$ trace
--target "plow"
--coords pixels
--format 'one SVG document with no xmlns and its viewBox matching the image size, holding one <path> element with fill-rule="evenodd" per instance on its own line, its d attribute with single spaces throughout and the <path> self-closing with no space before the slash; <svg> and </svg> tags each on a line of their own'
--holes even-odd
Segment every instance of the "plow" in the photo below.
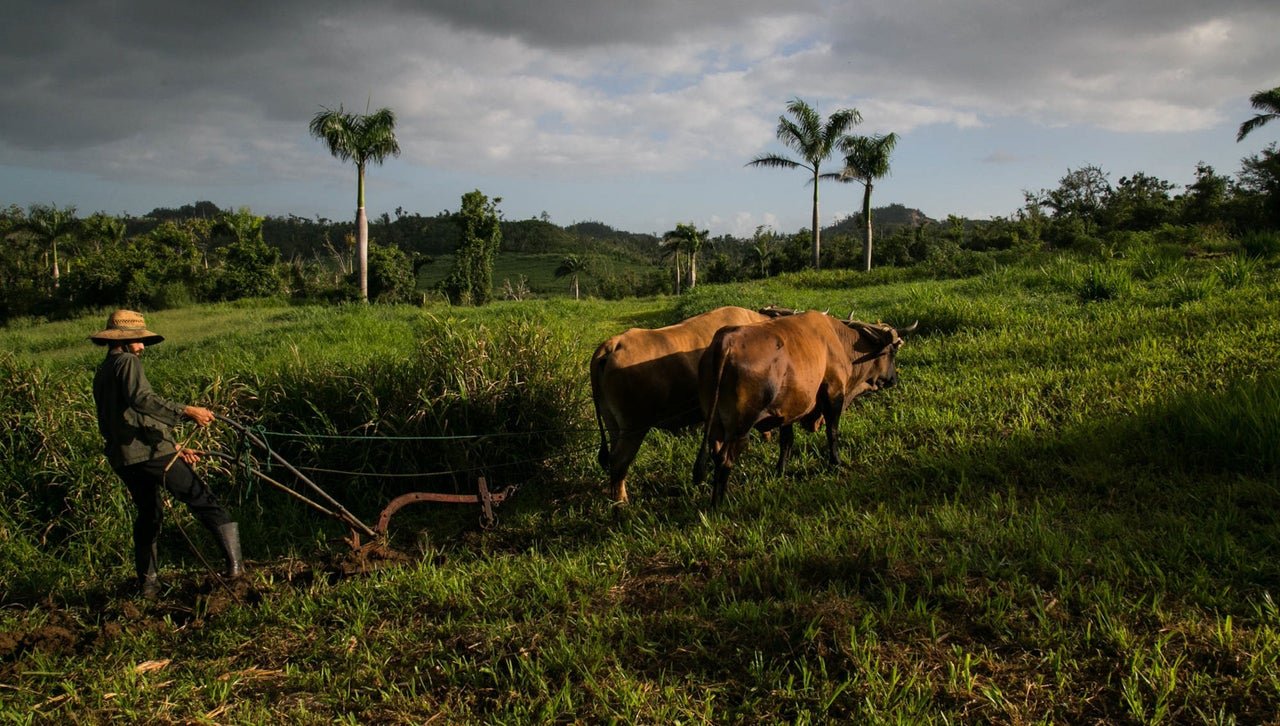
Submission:
<svg viewBox="0 0 1280 726">
<path fill-rule="evenodd" d="M 491 490 L 484 475 L 477 477 L 477 492 L 473 494 L 454 494 L 430 492 L 410 492 L 396 497 L 384 506 L 375 525 L 371 527 L 355 515 L 271 447 L 264 437 L 235 420 L 216 414 L 215 418 L 238 432 L 243 440 L 268 456 L 270 461 L 286 470 L 309 491 L 309 495 L 289 486 L 256 467 L 246 467 L 251 474 L 311 508 L 340 522 L 348 528 L 350 534 L 343 540 L 356 552 L 385 542 L 392 515 L 410 504 L 429 502 L 479 505 L 481 525 L 489 528 L 496 520 L 495 508 L 513 495 L 518 487 L 511 485 L 497 491 Z M 235 462 L 236 458 L 225 452 L 207 452 L 207 454 Z"/>
</svg>

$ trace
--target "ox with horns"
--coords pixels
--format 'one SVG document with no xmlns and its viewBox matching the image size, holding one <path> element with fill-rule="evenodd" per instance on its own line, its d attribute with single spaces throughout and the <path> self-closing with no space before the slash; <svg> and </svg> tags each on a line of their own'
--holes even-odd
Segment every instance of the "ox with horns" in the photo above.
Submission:
<svg viewBox="0 0 1280 726">
<path fill-rule="evenodd" d="M 614 504 L 627 504 L 626 475 L 647 433 L 653 428 L 674 431 L 700 423 L 702 419 L 698 389 L 698 365 L 703 352 L 717 330 L 725 326 L 757 323 L 777 316 L 794 314 L 793 310 L 769 307 L 758 312 L 739 307 L 722 307 L 659 329 L 631 329 L 607 339 L 597 348 L 590 362 L 590 379 L 594 406 L 601 438 L 598 461 L 609 477 Z"/>
<path fill-rule="evenodd" d="M 898 331 L 891 326 L 838 319 L 821 313 L 809 312 L 756 323 L 722 328 L 716 334 L 700 361 L 700 397 L 706 421 L 702 445 L 694 473 L 695 484 L 704 478 L 707 452 L 714 463 L 712 505 L 718 504 L 725 495 L 729 474 L 746 446 L 751 429 L 766 432 L 780 427 L 780 453 L 777 470 L 783 473 L 794 439 L 793 425 L 798 422 L 811 427 L 826 419 L 829 463 L 839 465 L 838 438 L 840 415 L 856 396 L 897 384 L 896 354 L 902 343 L 902 335 L 916 330 L 917 323 Z"/>
</svg>

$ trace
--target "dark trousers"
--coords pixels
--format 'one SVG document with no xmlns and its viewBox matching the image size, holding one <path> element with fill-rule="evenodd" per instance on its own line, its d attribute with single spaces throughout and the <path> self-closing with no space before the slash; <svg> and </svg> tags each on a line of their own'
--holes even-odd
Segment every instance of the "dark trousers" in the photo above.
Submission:
<svg viewBox="0 0 1280 726">
<path fill-rule="evenodd" d="M 156 547 L 163 517 L 161 491 L 162 486 L 175 498 L 185 504 L 199 521 L 216 536 L 219 527 L 233 521 L 213 493 L 187 463 L 180 458 L 166 456 L 115 470 L 127 487 L 138 512 L 133 527 L 136 569 L 140 578 L 156 573 Z"/>
</svg>

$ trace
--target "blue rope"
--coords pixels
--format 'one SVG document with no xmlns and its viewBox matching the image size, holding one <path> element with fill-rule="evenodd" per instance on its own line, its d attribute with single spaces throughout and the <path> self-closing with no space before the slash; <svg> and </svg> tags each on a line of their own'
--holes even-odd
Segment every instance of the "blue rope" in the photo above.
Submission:
<svg viewBox="0 0 1280 726">
<path fill-rule="evenodd" d="M 272 468 L 271 450 L 264 426 L 257 425 L 252 427 L 246 427 L 244 434 L 240 437 L 241 447 L 240 460 L 246 471 L 252 473 L 255 463 L 252 446 L 250 442 L 250 433 L 256 436 L 266 448 L 265 467 L 259 467 L 263 472 L 270 472 Z M 249 481 L 252 482 L 252 476 Z"/>
</svg>

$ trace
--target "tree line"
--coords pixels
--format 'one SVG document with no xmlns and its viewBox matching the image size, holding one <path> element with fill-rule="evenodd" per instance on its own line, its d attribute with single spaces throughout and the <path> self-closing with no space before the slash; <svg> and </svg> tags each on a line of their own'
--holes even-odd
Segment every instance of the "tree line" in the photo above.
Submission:
<svg viewBox="0 0 1280 726">
<path fill-rule="evenodd" d="M 1050 210 L 1054 220 L 1062 220 L 1067 228 L 1050 236 L 1086 237 L 1099 230 L 1102 215 L 1142 214 L 1143 218 L 1109 219 L 1112 231 L 1143 231 L 1159 224 L 1227 225 L 1237 234 L 1250 229 L 1280 227 L 1280 196 L 1277 192 L 1276 151 L 1274 143 L 1258 154 L 1245 158 L 1237 182 L 1216 175 L 1213 169 L 1202 163 L 1196 169 L 1196 183 L 1188 188 L 1188 201 L 1178 209 L 1182 214 L 1171 215 L 1172 206 L 1183 198 L 1170 196 L 1173 185 L 1140 173 L 1120 179 L 1118 187 L 1113 190 L 1104 171 L 1093 165 L 1071 171 L 1060 182 L 1058 189 L 1026 194 L 1027 206 L 1017 214 L 1019 223 L 1031 219 L 1029 225 L 1010 225 L 1007 220 L 996 220 L 996 228 L 1039 241 L 1044 209 Z M 805 100 L 792 99 L 776 125 L 777 141 L 800 155 L 798 159 L 775 153 L 762 154 L 748 162 L 748 166 L 806 170 L 812 190 L 811 240 L 812 268 L 816 271 L 823 267 L 819 205 L 819 181 L 860 182 L 864 187 L 861 225 L 865 235 L 861 258 L 865 272 L 872 269 L 873 233 L 871 198 L 874 182 L 890 173 L 890 157 L 900 138 L 894 133 L 862 137 L 849 132 L 863 120 L 858 109 L 839 109 L 825 118 Z M 1259 113 L 1242 123 L 1235 139 L 1239 142 L 1280 115 L 1280 87 L 1255 93 L 1249 100 Z M 838 150 L 843 153 L 843 168 L 837 172 L 822 173 L 822 164 Z M 1197 204 L 1204 208 L 1188 210 L 1182 207 Z M 1022 230 L 1008 230 L 1012 226 L 1023 226 Z"/>
<path fill-rule="evenodd" d="M 159 208 L 139 218 L 96 213 L 80 219 L 74 208 L 43 205 L 0 209 L 0 322 L 23 316 L 57 317 L 89 309 L 120 306 L 155 309 L 247 297 L 282 296 L 324 303 L 360 300 L 353 224 L 318 218 L 258 216 L 246 208 L 224 211 L 207 201 L 175 209 Z M 462 304 L 482 304 L 502 294 L 491 273 L 497 255 L 551 255 L 561 261 L 555 274 L 566 279 L 566 292 L 608 298 L 681 292 L 702 282 L 744 281 L 812 268 L 812 229 L 786 233 L 760 226 L 751 237 L 715 236 L 684 222 L 662 236 L 624 232 L 595 221 L 561 227 L 544 218 L 505 221 L 497 205 L 502 201 L 476 191 L 464 196 L 461 209 L 427 216 L 400 209 L 371 219 L 367 287 L 370 301 L 388 303 L 414 301 L 426 291 Z M 1193 182 L 1183 188 L 1139 171 L 1117 178 L 1095 164 L 1067 170 L 1055 187 L 1024 191 L 1024 205 L 1007 216 L 976 220 L 953 216 L 938 221 L 896 203 L 876 210 L 876 265 L 882 267 L 928 266 L 937 275 L 960 269 L 976 255 L 1014 256 L 1041 250 L 1068 250 L 1113 256 L 1136 243 L 1173 244 L 1190 250 L 1232 239 L 1254 254 L 1271 254 L 1280 244 L 1280 152 L 1274 143 L 1247 157 L 1233 177 L 1198 164 Z M 823 269 L 867 269 L 864 214 L 854 214 L 824 229 L 819 261 Z M 417 284 L 419 270 L 447 255 L 460 265 L 438 289 L 424 290 Z"/>
<path fill-rule="evenodd" d="M 1191 250 L 1233 242 L 1250 255 L 1280 252 L 1280 152 L 1275 141 L 1241 160 L 1241 168 L 1229 177 L 1202 162 L 1195 167 L 1194 182 L 1182 187 L 1139 171 L 1117 178 L 1093 163 L 1066 171 L 1054 188 L 1024 191 L 1024 205 L 1007 216 L 977 221 L 954 216 L 937 221 L 897 204 L 880 209 L 874 226 L 870 200 L 873 181 L 886 175 L 897 135 L 853 136 L 846 132 L 862 118 L 854 108 L 824 118 L 798 98 L 779 121 L 778 138 L 802 159 L 765 153 L 749 165 L 807 170 L 813 185 L 814 226 L 790 234 L 760 226 L 750 238 L 716 236 L 685 222 L 661 236 L 623 232 L 593 220 L 560 227 L 546 216 L 516 221 L 503 219 L 499 203 L 477 190 L 462 196 L 460 211 L 424 215 L 400 209 L 356 222 L 257 215 L 247 208 L 226 211 L 207 201 L 133 217 L 96 213 L 80 219 L 74 207 L 40 204 L 0 209 L 0 323 L 22 316 L 56 317 L 102 307 L 164 308 L 199 302 L 274 296 L 329 302 L 360 300 L 391 303 L 410 301 L 429 291 L 456 304 L 484 304 L 496 296 L 492 269 L 498 254 L 555 255 L 559 260 L 554 276 L 569 279 L 569 291 L 608 298 L 680 292 L 702 282 L 742 281 L 813 268 L 871 269 L 872 229 L 877 233 L 876 264 L 882 267 L 927 266 L 933 275 L 961 270 L 978 255 L 1002 255 L 1003 260 L 1041 250 L 1069 249 L 1089 254 L 1115 255 L 1136 244 L 1170 244 Z M 399 152 L 387 139 L 395 117 L 375 112 L 376 127 L 333 146 L 331 124 L 363 122 L 340 109 L 318 113 L 311 130 L 340 158 L 357 161 L 363 190 L 363 164 Z M 822 230 L 817 223 L 817 184 L 822 178 L 863 183 L 863 211 Z M 1240 125 L 1239 142 L 1280 115 L 1279 87 L 1250 97 L 1259 114 Z M 443 256 L 453 257 L 453 270 L 430 290 L 420 289 L 418 271 Z M 820 164 L 838 149 L 844 156 L 841 171 L 823 173 Z M 374 147 L 342 151 L 354 138 Z M 507 280 L 506 297 L 526 296 Z"/>
<path fill-rule="evenodd" d="M 19 317 L 55 318 L 101 307 L 130 307 L 147 310 L 252 297 L 280 297 L 333 303 L 366 299 L 382 303 L 410 302 L 426 294 L 462 304 L 482 304 L 493 298 L 492 266 L 497 254 L 580 256 L 595 274 L 593 295 L 607 288 L 611 297 L 662 292 L 660 275 L 657 271 L 659 237 L 620 231 L 598 222 L 580 222 L 562 228 L 546 219 L 505 220 L 499 210 L 500 198 L 489 198 L 478 190 L 463 195 L 460 209 L 424 215 L 399 208 L 370 219 L 364 295 L 361 289 L 356 227 L 352 222 L 295 216 L 258 216 L 248 208 L 224 210 L 205 200 L 175 208 L 158 208 L 142 216 L 94 214 L 81 218 L 74 207 L 45 204 L 0 208 L 0 323 Z M 424 266 L 454 266 L 442 283 L 423 290 L 417 281 Z M 625 271 L 610 273 L 608 261 L 628 268 L 655 269 L 654 275 L 632 276 Z"/>
</svg>

